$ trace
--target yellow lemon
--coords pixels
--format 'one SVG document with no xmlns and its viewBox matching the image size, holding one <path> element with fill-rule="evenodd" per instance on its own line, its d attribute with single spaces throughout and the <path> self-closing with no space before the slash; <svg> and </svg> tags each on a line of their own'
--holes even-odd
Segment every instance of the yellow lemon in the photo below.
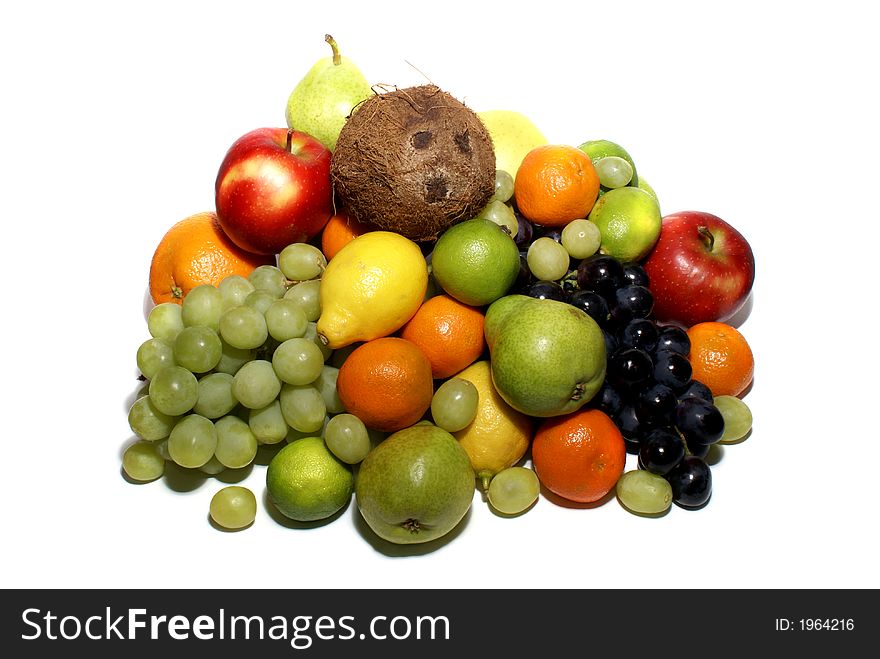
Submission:
<svg viewBox="0 0 880 659">
<path fill-rule="evenodd" d="M 317 322 L 316 330 L 322 343 L 333 350 L 359 341 L 366 341 L 389 335 L 404 325 L 415 313 L 424 299 L 428 282 L 428 265 L 418 245 L 402 235 L 386 231 L 373 231 L 357 237 L 345 245 L 329 262 L 322 277 L 320 287 L 321 312 Z"/>
<path fill-rule="evenodd" d="M 477 389 L 480 396 L 475 420 L 462 430 L 452 433 L 468 454 L 477 477 L 481 480 L 484 489 L 488 488 L 491 478 L 499 472 L 515 464 L 522 458 L 529 446 L 533 430 L 531 418 L 508 405 L 496 391 L 492 381 L 489 361 L 478 361 L 459 373 L 455 377 L 470 381 Z"/>
<path fill-rule="evenodd" d="M 489 133 L 493 143 L 496 159 L 496 168 L 507 172 L 514 178 L 521 162 L 527 153 L 535 147 L 547 144 L 547 139 L 528 117 L 518 112 L 509 110 L 488 110 L 477 113 Z"/>
</svg>

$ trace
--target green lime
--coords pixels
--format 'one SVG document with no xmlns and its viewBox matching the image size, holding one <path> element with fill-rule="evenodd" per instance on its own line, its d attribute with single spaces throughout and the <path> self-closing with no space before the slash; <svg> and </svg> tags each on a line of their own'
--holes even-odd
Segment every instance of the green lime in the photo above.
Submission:
<svg viewBox="0 0 880 659">
<path fill-rule="evenodd" d="M 487 305 L 506 294 L 516 279 L 520 266 L 518 249 L 513 239 L 497 224 L 487 219 L 477 218 L 453 225 L 440 236 L 435 245 L 431 259 L 433 276 L 446 293 L 463 303 L 474 306 Z"/>
<path fill-rule="evenodd" d="M 635 262 L 647 255 L 659 238 L 661 227 L 661 217 L 658 204 L 650 194 L 639 188 L 633 187 L 624 187 L 608 191 L 598 199 L 588 218 L 599 227 L 601 235 L 600 252 L 611 256 L 623 262 Z"/>
<path fill-rule="evenodd" d="M 267 469 L 266 480 L 269 498 L 282 514 L 297 521 L 313 521 L 327 518 L 343 508 L 350 499 L 353 491 L 353 476 L 349 467 L 337 459 L 326 446 L 321 437 L 306 437 L 294 441 L 279 451 L 270 462 Z"/>
<path fill-rule="evenodd" d="M 643 190 L 652 196 L 659 206 L 659 199 L 656 193 L 650 184 L 641 176 L 638 181 L 637 187 Z"/>
<path fill-rule="evenodd" d="M 629 185 L 634 187 L 638 185 L 639 180 L 635 164 L 628 152 L 619 144 L 606 140 L 591 140 L 581 144 L 578 148 L 589 156 L 594 164 L 602 158 L 611 156 L 623 158 L 632 166 L 633 170 L 632 178 Z"/>
</svg>

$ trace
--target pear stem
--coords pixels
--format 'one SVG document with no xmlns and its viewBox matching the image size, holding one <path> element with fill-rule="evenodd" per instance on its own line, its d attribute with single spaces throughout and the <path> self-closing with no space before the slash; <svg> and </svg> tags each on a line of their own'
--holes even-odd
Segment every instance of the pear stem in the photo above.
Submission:
<svg viewBox="0 0 880 659">
<path fill-rule="evenodd" d="M 699 226 L 697 230 L 702 240 L 706 246 L 708 251 L 712 252 L 714 244 L 714 237 L 710 230 L 705 226 Z"/>
<path fill-rule="evenodd" d="M 333 54 L 332 55 L 333 64 L 337 66 L 341 64 L 341 56 L 338 47 L 337 43 L 333 37 L 329 34 L 325 34 L 325 41 L 331 46 Z"/>
</svg>

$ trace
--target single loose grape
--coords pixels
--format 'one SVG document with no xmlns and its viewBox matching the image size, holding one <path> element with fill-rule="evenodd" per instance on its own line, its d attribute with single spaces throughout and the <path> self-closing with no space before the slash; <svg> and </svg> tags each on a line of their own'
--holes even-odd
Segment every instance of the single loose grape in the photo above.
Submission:
<svg viewBox="0 0 880 659">
<path fill-rule="evenodd" d="M 632 165 L 626 160 L 617 156 L 606 156 L 595 161 L 595 168 L 602 186 L 612 189 L 627 186 L 631 181 L 634 173 Z"/>
<path fill-rule="evenodd" d="M 218 287 L 221 297 L 223 311 L 245 304 L 246 297 L 256 289 L 253 284 L 246 278 L 240 275 L 229 275 L 222 280 Z"/>
<path fill-rule="evenodd" d="M 300 282 L 317 278 L 322 274 L 327 265 L 326 258 L 320 249 L 307 243 L 293 243 L 284 248 L 280 253 L 278 259 L 279 268 L 288 280 Z"/>
<path fill-rule="evenodd" d="M 296 301 L 288 299 L 275 300 L 265 313 L 265 320 L 268 332 L 271 337 L 280 342 L 290 339 L 303 337 L 306 332 L 308 321 L 304 311 Z"/>
<path fill-rule="evenodd" d="M 227 486 L 218 491 L 211 500 L 209 509 L 211 518 L 218 526 L 228 529 L 236 530 L 244 528 L 252 524 L 255 520 L 257 507 L 255 495 L 247 488 L 240 486 Z"/>
<path fill-rule="evenodd" d="M 545 236 L 534 241 L 529 247 L 527 254 L 527 262 L 529 269 L 536 279 L 550 281 L 561 279 L 568 271 L 570 259 L 567 250 L 559 243 L 549 237 Z"/>
<path fill-rule="evenodd" d="M 280 400 L 276 399 L 264 407 L 250 410 L 248 424 L 258 442 L 262 444 L 276 444 L 284 440 L 288 432 L 288 425 L 282 412 Z"/>
<path fill-rule="evenodd" d="M 206 326 L 199 325 L 187 327 L 178 334 L 173 347 L 174 358 L 177 364 L 194 373 L 206 373 L 216 366 L 222 356 L 222 346 L 220 338 L 214 330 Z"/>
<path fill-rule="evenodd" d="M 312 322 L 317 321 L 321 311 L 320 304 L 320 280 L 310 280 L 301 282 L 291 287 L 284 296 L 284 299 L 291 300 L 298 304 L 305 314 L 308 321 Z"/>
<path fill-rule="evenodd" d="M 576 219 L 566 224 L 561 233 L 561 243 L 572 259 L 583 259 L 593 255 L 598 251 L 601 243 L 601 232 L 595 223 L 586 219 Z"/>
<path fill-rule="evenodd" d="M 349 464 L 358 464 L 367 456 L 372 447 L 370 437 L 366 427 L 357 416 L 347 413 L 342 413 L 332 417 L 327 424 L 324 434 L 326 445 L 336 457 Z"/>
<path fill-rule="evenodd" d="M 264 291 L 270 295 L 275 299 L 281 298 L 287 290 L 287 283 L 286 278 L 282 272 L 278 267 L 271 265 L 260 265 L 251 272 L 247 279 L 254 285 L 256 290 Z"/>
<path fill-rule="evenodd" d="M 217 434 L 217 445 L 215 449 L 215 457 L 225 466 L 232 469 L 242 468 L 252 463 L 257 453 L 258 447 L 258 441 L 248 423 L 233 415 L 228 415 L 219 419 L 214 423 Z"/>
<path fill-rule="evenodd" d="M 219 319 L 223 309 L 223 302 L 221 294 L 217 288 L 209 284 L 202 284 L 192 289 L 185 297 L 182 304 L 182 320 L 185 327 L 204 326 L 217 331 L 219 327 Z"/>
<path fill-rule="evenodd" d="M 714 396 L 714 405 L 720 411 L 724 421 L 724 431 L 719 441 L 723 443 L 735 443 L 746 437 L 752 427 L 753 419 L 751 411 L 746 403 L 738 397 L 726 395 Z"/>
<path fill-rule="evenodd" d="M 227 373 L 215 372 L 202 377 L 198 383 L 199 392 L 198 399 L 193 409 L 194 412 L 210 419 L 217 419 L 231 412 L 238 403 L 232 391 L 233 376 Z"/>
<path fill-rule="evenodd" d="M 272 359 L 272 364 L 276 374 L 282 382 L 297 385 L 309 384 L 315 381 L 320 375 L 324 365 L 324 359 L 321 351 L 315 343 L 305 338 L 293 338 L 282 343 L 275 349 Z"/>
<path fill-rule="evenodd" d="M 515 238 L 517 234 L 519 226 L 519 222 L 512 208 L 502 201 L 495 200 L 489 202 L 480 212 L 477 217 L 487 219 L 497 224 L 508 233 L 511 237 Z"/>
<path fill-rule="evenodd" d="M 178 419 L 160 411 L 154 404 L 150 396 L 146 395 L 136 400 L 129 410 L 128 420 L 131 429 L 140 438 L 150 441 L 156 441 L 167 438 Z"/>
<path fill-rule="evenodd" d="M 431 412 L 435 425 L 449 432 L 455 432 L 463 429 L 473 421 L 477 412 L 479 400 L 479 394 L 477 388 L 469 381 L 459 378 L 453 377 L 439 386 L 434 394 L 431 403 Z"/>
<path fill-rule="evenodd" d="M 143 342 L 139 347 L 136 354 L 136 361 L 138 368 L 145 378 L 151 380 L 160 369 L 166 366 L 172 366 L 176 364 L 172 345 L 162 339 L 152 338 Z"/>
<path fill-rule="evenodd" d="M 523 467 L 509 467 L 497 473 L 491 480 L 487 493 L 487 497 L 491 506 L 503 514 L 512 515 L 518 515 L 529 509 L 538 498 L 540 490 L 540 483 L 536 474 L 533 470 Z"/>
<path fill-rule="evenodd" d="M 511 174 L 504 170 L 496 170 L 495 175 L 495 182 L 493 195 L 491 196 L 490 201 L 496 200 L 505 203 L 509 201 L 513 195 L 514 191 L 514 180 Z"/>
<path fill-rule="evenodd" d="M 672 503 L 673 495 L 672 488 L 669 482 L 661 476 L 642 469 L 625 472 L 618 480 L 616 487 L 616 495 L 623 506 L 634 513 L 650 515 L 662 513 L 669 509 Z"/>
<path fill-rule="evenodd" d="M 284 384 L 281 389 L 280 396 L 281 409 L 285 420 L 292 428 L 301 432 L 312 433 L 319 431 L 323 426 L 326 415 L 326 406 L 320 392 L 312 385 L 298 385 Z"/>
<path fill-rule="evenodd" d="M 264 314 L 253 306 L 243 304 L 227 310 L 222 314 L 219 323 L 220 335 L 225 342 L 234 347 L 241 349 L 254 349 L 260 347 L 268 337 L 268 328 Z"/>
<path fill-rule="evenodd" d="M 152 442 L 139 440 L 127 448 L 123 454 L 122 465 L 125 472 L 131 479 L 144 482 L 155 480 L 163 475 L 165 467 L 165 461 L 159 453 Z"/>
<path fill-rule="evenodd" d="M 169 366 L 159 370 L 155 376 L 150 382 L 149 395 L 152 402 L 159 411 L 170 416 L 178 416 L 190 411 L 197 401 L 198 397 L 198 382 L 194 374 L 180 366 Z"/>
<path fill-rule="evenodd" d="M 337 383 L 339 371 L 337 367 L 325 364 L 323 367 L 319 376 L 312 384 L 318 389 L 322 396 L 328 414 L 338 414 L 344 412 L 345 408 L 337 393 Z"/>
<path fill-rule="evenodd" d="M 213 423 L 209 419 L 197 414 L 189 414 L 176 424 L 168 439 L 168 451 L 173 461 L 182 467 L 191 468 L 199 468 L 208 462 L 214 454 L 217 442 L 217 434 Z"/>
<path fill-rule="evenodd" d="M 257 409 L 265 407 L 277 397 L 281 389 L 281 383 L 269 361 L 257 359 L 249 362 L 242 366 L 234 376 L 233 383 L 233 394 L 240 403 L 250 409 Z"/>
<path fill-rule="evenodd" d="M 151 336 L 155 338 L 161 339 L 171 344 L 178 334 L 184 327 L 182 316 L 182 308 L 180 304 L 169 302 L 165 302 L 154 307 L 150 312 L 147 320 L 148 330 Z"/>
</svg>

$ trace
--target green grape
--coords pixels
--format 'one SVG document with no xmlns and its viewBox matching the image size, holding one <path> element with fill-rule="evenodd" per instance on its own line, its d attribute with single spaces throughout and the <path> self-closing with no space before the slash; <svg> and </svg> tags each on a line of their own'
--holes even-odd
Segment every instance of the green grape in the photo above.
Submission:
<svg viewBox="0 0 880 659">
<path fill-rule="evenodd" d="M 141 440 L 129 446 L 125 451 L 122 458 L 122 465 L 125 472 L 131 479 L 144 482 L 155 480 L 163 475 L 165 467 L 165 461 L 159 453 L 152 442 Z"/>
<path fill-rule="evenodd" d="M 323 272 L 327 265 L 327 261 L 321 250 L 314 246 L 306 243 L 293 243 L 284 248 L 280 253 L 278 259 L 279 268 L 288 280 L 299 282 L 318 278 Z"/>
<path fill-rule="evenodd" d="M 217 434 L 213 423 L 209 419 L 197 414 L 189 414 L 180 420 L 175 426 L 168 439 L 168 451 L 173 461 L 180 466 L 187 468 L 199 468 L 208 462 L 214 454 L 217 442 Z"/>
<path fill-rule="evenodd" d="M 597 160 L 594 165 L 600 181 L 601 185 L 609 189 L 613 189 L 627 186 L 632 180 L 634 172 L 632 165 L 626 159 L 616 156 L 607 156 Z"/>
<path fill-rule="evenodd" d="M 333 366 L 328 365 L 324 365 L 318 378 L 312 383 L 322 395 L 328 414 L 338 414 L 346 411 L 337 393 L 337 382 L 339 369 Z"/>
<path fill-rule="evenodd" d="M 588 219 L 577 219 L 568 223 L 561 232 L 561 243 L 572 259 L 583 259 L 593 255 L 598 251 L 601 243 L 601 234 L 597 225 Z"/>
<path fill-rule="evenodd" d="M 152 442 L 151 442 L 155 448 L 158 455 L 165 461 L 172 461 L 167 445 L 169 439 L 166 438 Z"/>
<path fill-rule="evenodd" d="M 221 357 L 215 368 L 216 371 L 233 375 L 246 363 L 256 358 L 256 351 L 252 349 L 241 349 L 230 345 L 221 339 L 222 348 Z"/>
<path fill-rule="evenodd" d="M 276 399 L 261 409 L 250 409 L 248 424 L 257 441 L 262 444 L 276 444 L 285 439 L 288 431 L 288 425 L 281 410 L 280 400 Z"/>
<path fill-rule="evenodd" d="M 137 400 L 148 395 L 149 391 L 149 380 L 144 380 L 135 395 L 135 400 Z"/>
<path fill-rule="evenodd" d="M 616 485 L 616 493 L 620 502 L 626 509 L 638 514 L 653 515 L 662 513 L 670 508 L 673 496 L 671 485 L 666 479 L 661 476 L 645 470 L 638 469 L 629 471 L 621 475 Z"/>
<path fill-rule="evenodd" d="M 310 340 L 318 346 L 322 353 L 325 363 L 333 353 L 332 349 L 327 347 L 321 340 L 317 332 L 316 326 L 315 322 L 310 321 L 307 325 L 306 332 L 304 337 Z"/>
<path fill-rule="evenodd" d="M 199 395 L 193 411 L 198 414 L 210 419 L 217 419 L 231 412 L 238 403 L 232 391 L 233 376 L 227 373 L 215 372 L 202 377 L 198 383 Z"/>
<path fill-rule="evenodd" d="M 283 382 L 296 385 L 310 384 L 320 376 L 324 363 L 323 354 L 315 343 L 305 338 L 293 338 L 282 343 L 275 349 L 272 359 L 272 364 L 279 379 Z"/>
<path fill-rule="evenodd" d="M 139 346 L 136 356 L 136 362 L 139 370 L 148 380 L 152 379 L 159 370 L 166 366 L 172 366 L 176 364 L 174 353 L 172 346 L 163 339 L 152 338 L 145 341 Z"/>
<path fill-rule="evenodd" d="M 191 410 L 198 398 L 198 382 L 194 374 L 180 366 L 169 366 L 160 370 L 150 382 L 149 396 L 151 401 L 160 412 L 170 416 L 179 416 Z"/>
<path fill-rule="evenodd" d="M 281 390 L 281 383 L 269 361 L 257 359 L 249 362 L 242 366 L 234 376 L 233 383 L 233 394 L 240 403 L 250 409 L 257 409 L 265 407 L 276 398 Z"/>
<path fill-rule="evenodd" d="M 185 327 L 202 326 L 208 327 L 215 331 L 219 330 L 219 319 L 223 309 L 222 296 L 217 288 L 208 284 L 204 284 L 195 287 L 185 297 L 182 304 L 182 319 Z"/>
<path fill-rule="evenodd" d="M 263 291 L 271 295 L 273 299 L 281 298 L 287 290 L 287 283 L 286 278 L 282 272 L 278 267 L 271 265 L 260 265 L 252 271 L 248 277 L 249 281 L 253 284 L 256 290 Z"/>
<path fill-rule="evenodd" d="M 714 405 L 720 412 L 724 420 L 724 431 L 719 441 L 723 443 L 735 443 L 746 437 L 752 428 L 753 420 L 751 411 L 746 403 L 738 397 L 727 395 L 714 396 Z"/>
<path fill-rule="evenodd" d="M 555 281 L 564 277 L 568 270 L 570 260 L 568 252 L 562 245 L 551 238 L 546 236 L 537 239 L 529 246 L 527 254 L 527 263 L 530 271 L 539 280 Z"/>
<path fill-rule="evenodd" d="M 362 421 L 352 414 L 344 413 L 332 417 L 327 424 L 324 434 L 325 442 L 330 451 L 339 459 L 349 464 L 358 464 L 367 456 L 372 446 L 368 432 Z"/>
<path fill-rule="evenodd" d="M 245 304 L 246 297 L 256 289 L 253 284 L 246 278 L 240 275 L 229 275 L 222 280 L 218 287 L 221 297 L 223 311 Z"/>
<path fill-rule="evenodd" d="M 283 416 L 289 426 L 302 432 L 314 433 L 320 430 L 323 426 L 326 413 L 326 407 L 319 391 L 313 385 L 299 385 L 283 384 L 280 395 L 280 403 Z"/>
<path fill-rule="evenodd" d="M 246 297 L 245 301 L 245 305 L 250 306 L 258 310 L 261 314 L 265 314 L 274 301 L 277 299 L 269 293 L 263 290 L 255 290 Z"/>
<path fill-rule="evenodd" d="M 147 323 L 149 332 L 152 337 L 164 340 L 170 344 L 184 327 L 182 316 L 182 308 L 180 304 L 169 302 L 165 302 L 154 307 L 150 312 L 148 316 Z"/>
<path fill-rule="evenodd" d="M 168 415 L 160 411 L 154 404 L 150 396 L 147 395 L 136 400 L 129 410 L 128 419 L 130 427 L 135 434 L 142 439 L 150 441 L 156 441 L 168 437 L 177 420 L 174 416 Z"/>
<path fill-rule="evenodd" d="M 317 321 L 321 311 L 320 304 L 320 280 L 311 280 L 298 283 L 291 287 L 284 296 L 284 299 L 291 300 L 298 304 L 305 314 L 308 321 Z"/>
<path fill-rule="evenodd" d="M 219 325 L 220 334 L 224 341 L 233 347 L 246 350 L 260 347 L 268 337 L 267 323 L 263 313 L 253 306 L 245 305 L 240 305 L 225 311 L 220 318 Z"/>
<path fill-rule="evenodd" d="M 211 500 L 209 508 L 211 519 L 219 526 L 226 529 L 238 530 L 250 526 L 255 520 L 257 508 L 256 498 L 252 491 L 242 486 L 227 486 L 215 493 Z"/>
<path fill-rule="evenodd" d="M 503 203 L 507 202 L 512 198 L 514 191 L 514 179 L 511 174 L 504 170 L 496 170 L 495 177 L 494 192 L 489 201 L 499 201 Z"/>
<path fill-rule="evenodd" d="M 206 373 L 215 367 L 220 360 L 222 353 L 222 346 L 220 338 L 214 330 L 204 326 L 199 325 L 187 327 L 179 333 L 174 343 L 173 352 L 177 364 L 194 373 Z"/>
<path fill-rule="evenodd" d="M 474 420 L 478 409 L 479 395 L 477 388 L 469 381 L 454 377 L 446 381 L 438 387 L 431 401 L 431 411 L 434 422 L 437 426 L 449 432 L 455 432 L 464 428 Z"/>
<path fill-rule="evenodd" d="M 265 320 L 269 335 L 276 340 L 282 342 L 289 339 L 303 337 L 306 331 L 308 320 L 303 310 L 297 302 L 289 299 L 275 300 L 265 313 Z"/>
<path fill-rule="evenodd" d="M 258 441 L 248 423 L 234 415 L 227 415 L 215 421 L 215 427 L 217 434 L 217 445 L 215 449 L 215 458 L 228 468 L 235 469 L 242 468 L 252 463 L 257 453 Z"/>
<path fill-rule="evenodd" d="M 529 509 L 538 498 L 540 490 L 540 483 L 536 474 L 533 470 L 523 467 L 509 467 L 497 473 L 491 480 L 487 492 L 487 497 L 491 506 L 501 513 L 508 515 L 518 515 Z"/>
<path fill-rule="evenodd" d="M 512 237 L 515 237 L 518 231 L 518 221 L 512 208 L 505 203 L 497 200 L 491 201 L 478 213 L 477 217 L 487 219 L 497 224 Z"/>
<path fill-rule="evenodd" d="M 205 464 L 199 467 L 199 470 L 208 475 L 215 476 L 226 470 L 226 467 L 213 455 Z"/>
</svg>

